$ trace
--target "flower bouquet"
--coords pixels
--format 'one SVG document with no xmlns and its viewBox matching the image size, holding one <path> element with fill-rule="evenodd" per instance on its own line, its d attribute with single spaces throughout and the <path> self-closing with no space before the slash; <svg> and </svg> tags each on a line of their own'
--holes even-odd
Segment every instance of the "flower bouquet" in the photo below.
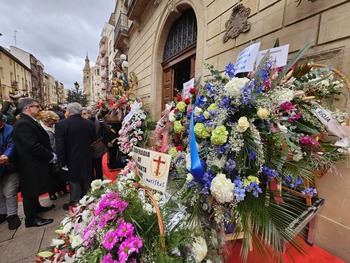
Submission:
<svg viewBox="0 0 350 263">
<path fill-rule="evenodd" d="M 173 156 L 173 168 L 171 172 L 169 190 L 192 217 L 200 220 L 209 248 L 221 243 L 229 233 L 233 240 L 243 236 L 242 246 L 243 258 L 247 259 L 249 248 L 252 242 L 262 255 L 267 255 L 271 248 L 277 259 L 282 250 L 280 240 L 284 239 L 300 250 L 302 249 L 295 238 L 295 234 L 289 227 L 302 211 L 300 209 L 305 201 L 289 191 L 282 191 L 281 183 L 287 188 L 299 192 L 301 196 L 311 197 L 317 194 L 315 187 L 315 178 L 317 171 L 330 169 L 338 162 L 348 159 L 350 129 L 345 124 L 349 116 L 343 112 L 331 110 L 326 102 L 340 92 L 344 83 L 343 79 L 337 80 L 331 68 L 315 68 L 309 65 L 297 65 L 297 60 L 306 49 L 304 49 L 283 68 L 277 68 L 265 57 L 255 71 L 245 74 L 236 75 L 234 65 L 230 62 L 223 75 L 207 64 L 210 74 L 203 87 L 199 86 L 191 97 L 168 106 L 167 117 L 158 123 L 156 130 L 163 130 L 170 125 L 170 134 L 167 152 Z M 332 134 L 339 138 L 336 143 L 325 140 L 326 136 Z M 163 136 L 159 136 L 158 145 L 162 145 Z"/>
<path fill-rule="evenodd" d="M 122 126 L 118 133 L 119 133 L 118 142 L 119 148 L 122 153 L 127 154 L 131 152 L 133 146 L 145 147 L 147 145 L 149 136 L 149 131 L 154 129 L 155 125 L 153 121 L 151 120 L 149 112 L 143 105 L 143 101 L 136 99 L 133 104 L 131 104 L 129 112 L 125 117 L 122 123 Z"/>
<path fill-rule="evenodd" d="M 99 110 L 101 116 L 108 122 L 121 122 L 126 114 L 130 111 L 130 106 L 133 102 L 134 100 L 130 95 L 126 94 L 124 95 L 108 95 L 106 100 L 99 100 L 96 105 L 95 107 Z"/>
<path fill-rule="evenodd" d="M 200 234 L 202 229 L 197 225 L 187 225 L 174 219 L 174 208 L 176 204 L 160 193 L 153 193 L 138 183 L 139 179 L 136 173 L 136 163 L 131 160 L 121 172 L 117 181 L 113 184 L 108 180 L 96 180 L 92 182 L 90 192 L 80 200 L 80 206 L 71 209 L 69 215 L 61 223 L 61 228 L 56 231 L 60 236 L 52 240 L 51 246 L 45 251 L 39 253 L 36 257 L 36 262 L 144 262 L 200 262 L 207 254 L 207 249 L 205 241 Z"/>
</svg>

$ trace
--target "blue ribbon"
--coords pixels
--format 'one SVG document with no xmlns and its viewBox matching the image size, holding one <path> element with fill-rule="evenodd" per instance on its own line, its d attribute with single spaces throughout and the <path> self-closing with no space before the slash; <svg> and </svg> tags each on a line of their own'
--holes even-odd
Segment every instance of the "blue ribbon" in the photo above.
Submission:
<svg viewBox="0 0 350 263">
<path fill-rule="evenodd" d="M 192 111 L 192 113 L 190 123 L 189 139 L 190 147 L 191 166 L 190 171 L 196 181 L 202 181 L 203 175 L 203 171 L 200 160 L 196 143 L 195 135 L 194 130 L 194 115 Z"/>
</svg>

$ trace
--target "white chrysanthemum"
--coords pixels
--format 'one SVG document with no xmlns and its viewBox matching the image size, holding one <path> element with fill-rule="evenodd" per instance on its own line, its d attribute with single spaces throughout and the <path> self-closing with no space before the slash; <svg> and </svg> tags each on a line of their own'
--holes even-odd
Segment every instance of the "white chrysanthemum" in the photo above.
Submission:
<svg viewBox="0 0 350 263">
<path fill-rule="evenodd" d="M 94 191 L 100 189 L 102 185 L 102 181 L 101 179 L 97 179 L 93 181 L 92 180 L 91 185 L 92 191 Z"/>
<path fill-rule="evenodd" d="M 52 239 L 50 246 L 59 246 L 64 244 L 66 242 L 62 239 Z"/>
<path fill-rule="evenodd" d="M 71 244 L 72 248 L 75 248 L 79 246 L 83 243 L 83 240 L 81 236 L 79 235 L 74 235 L 71 240 Z"/>
<path fill-rule="evenodd" d="M 227 179 L 225 174 L 220 173 L 216 175 L 211 184 L 210 190 L 215 199 L 218 203 L 223 203 L 230 202 L 234 200 L 234 183 L 230 181 L 232 180 Z"/>
<path fill-rule="evenodd" d="M 192 252 L 197 263 L 198 262 L 202 262 L 202 261 L 205 257 L 207 254 L 208 250 L 206 242 L 204 238 L 202 237 L 197 237 L 192 245 Z"/>
<path fill-rule="evenodd" d="M 113 181 L 109 179 L 106 179 L 102 181 L 102 185 L 107 185 L 111 183 Z"/>
<path fill-rule="evenodd" d="M 229 96 L 232 97 L 236 98 L 240 97 L 241 93 L 241 90 L 244 85 L 249 82 L 249 79 L 244 77 L 245 78 L 233 78 L 225 85 L 225 89 Z"/>
</svg>

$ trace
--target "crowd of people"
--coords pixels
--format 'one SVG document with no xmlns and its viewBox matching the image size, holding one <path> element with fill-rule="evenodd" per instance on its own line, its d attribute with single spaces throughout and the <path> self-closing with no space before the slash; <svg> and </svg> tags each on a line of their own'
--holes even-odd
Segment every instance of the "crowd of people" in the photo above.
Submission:
<svg viewBox="0 0 350 263">
<path fill-rule="evenodd" d="M 51 200 L 57 200 L 57 193 L 70 193 L 70 202 L 63 205 L 63 209 L 68 210 L 70 206 L 76 206 L 81 198 L 88 192 L 92 179 L 102 179 L 102 158 L 107 149 L 101 139 L 102 133 L 110 131 L 110 127 L 101 118 L 97 118 L 96 114 L 92 108 L 83 108 L 79 103 L 75 102 L 68 104 L 64 112 L 59 109 L 51 109 L 43 110 L 38 100 L 30 98 L 22 98 L 14 97 L 4 101 L 0 113 L 0 223 L 7 221 L 9 230 L 14 230 L 22 224 L 18 214 L 18 193 L 20 192 L 23 199 L 23 207 L 26 227 L 39 227 L 52 223 L 53 219 L 43 218 L 38 214 L 52 210 L 56 205 L 46 206 L 41 206 L 39 196 L 48 193 Z M 97 151 L 94 147 L 98 143 L 103 145 Z"/>
</svg>

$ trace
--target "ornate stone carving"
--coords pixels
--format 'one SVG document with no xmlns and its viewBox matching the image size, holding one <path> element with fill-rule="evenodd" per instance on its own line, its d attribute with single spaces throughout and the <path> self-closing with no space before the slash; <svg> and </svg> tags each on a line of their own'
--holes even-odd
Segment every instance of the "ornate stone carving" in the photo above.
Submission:
<svg viewBox="0 0 350 263">
<path fill-rule="evenodd" d="M 168 0 L 168 4 L 167 2 L 168 8 L 168 12 L 170 13 L 174 11 L 176 11 L 175 2 L 175 0 Z"/>
<path fill-rule="evenodd" d="M 248 14 L 249 16 L 251 10 L 250 9 L 245 7 L 241 4 L 240 4 L 233 8 L 232 13 L 228 21 L 226 21 L 225 25 L 226 31 L 223 38 L 223 43 L 227 42 L 229 38 L 235 39 L 240 33 L 242 33 L 246 32 L 250 30 L 250 24 L 248 21 Z"/>
</svg>

